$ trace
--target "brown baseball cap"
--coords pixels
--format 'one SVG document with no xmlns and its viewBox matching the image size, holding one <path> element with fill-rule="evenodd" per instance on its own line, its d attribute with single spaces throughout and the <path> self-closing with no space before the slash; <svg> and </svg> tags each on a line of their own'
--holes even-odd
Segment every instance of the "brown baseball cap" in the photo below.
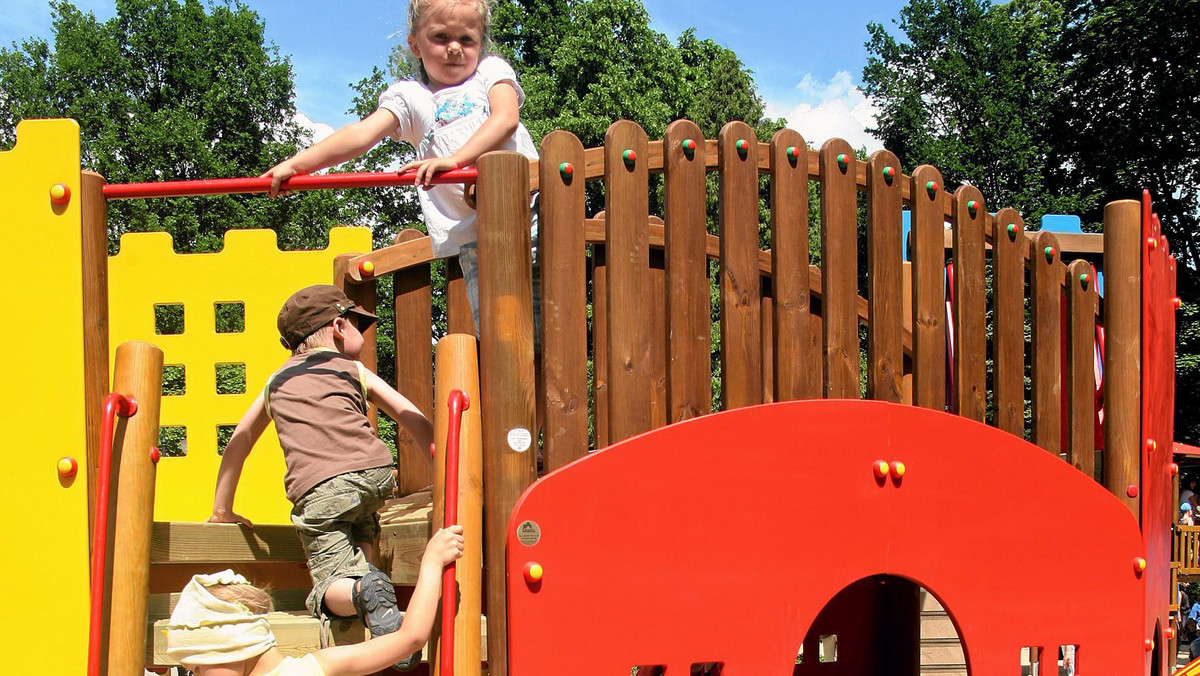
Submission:
<svg viewBox="0 0 1200 676">
<path fill-rule="evenodd" d="M 293 350 L 298 346 L 310 335 L 336 318 L 349 314 L 356 315 L 358 330 L 364 331 L 377 320 L 377 316 L 358 307 L 356 303 L 347 297 L 343 291 L 333 285 L 313 285 L 300 290 L 287 299 L 279 313 L 277 323 L 281 342 L 286 349 Z"/>
</svg>

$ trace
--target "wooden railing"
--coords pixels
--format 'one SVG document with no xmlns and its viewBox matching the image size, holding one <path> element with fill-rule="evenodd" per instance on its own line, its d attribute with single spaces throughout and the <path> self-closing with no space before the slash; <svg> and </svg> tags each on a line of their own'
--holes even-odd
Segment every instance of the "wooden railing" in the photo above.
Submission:
<svg viewBox="0 0 1200 676">
<path fill-rule="evenodd" d="M 1172 553 L 1172 563 L 1177 565 L 1179 577 L 1194 576 L 1200 576 L 1200 526 L 1189 526 L 1176 524 L 1174 527 Z"/>
</svg>

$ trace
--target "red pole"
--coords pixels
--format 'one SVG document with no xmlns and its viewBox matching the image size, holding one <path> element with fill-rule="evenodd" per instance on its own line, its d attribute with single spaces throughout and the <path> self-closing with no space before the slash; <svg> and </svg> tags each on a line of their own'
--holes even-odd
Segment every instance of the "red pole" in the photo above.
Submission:
<svg viewBox="0 0 1200 676">
<path fill-rule="evenodd" d="M 104 398 L 100 452 L 98 463 L 95 520 L 93 532 L 90 594 L 91 598 L 88 661 L 88 676 L 97 676 L 100 672 L 100 649 L 103 617 L 102 613 L 109 511 L 109 495 L 113 438 L 116 416 L 129 417 L 137 413 L 137 402 L 131 397 L 111 392 Z"/>
<path fill-rule="evenodd" d="M 251 178 L 234 178 L 119 184 L 108 184 L 103 186 L 102 193 L 106 199 L 123 199 L 247 193 L 266 193 L 271 185 L 271 177 L 255 177 Z M 294 176 L 281 184 L 280 189 L 292 191 L 326 189 L 414 185 L 416 170 L 410 170 L 405 172 L 365 172 Z M 477 172 L 474 167 L 447 171 L 433 176 L 432 183 L 437 184 L 475 183 Z"/>
<path fill-rule="evenodd" d="M 450 393 L 448 403 L 450 417 L 447 431 L 446 454 L 444 527 L 450 527 L 458 522 L 459 463 L 459 451 L 462 413 L 470 406 L 469 398 L 460 390 L 455 389 Z M 456 565 L 452 562 L 443 570 L 441 653 L 441 676 L 452 676 L 454 672 L 454 627 L 456 612 Z"/>
</svg>

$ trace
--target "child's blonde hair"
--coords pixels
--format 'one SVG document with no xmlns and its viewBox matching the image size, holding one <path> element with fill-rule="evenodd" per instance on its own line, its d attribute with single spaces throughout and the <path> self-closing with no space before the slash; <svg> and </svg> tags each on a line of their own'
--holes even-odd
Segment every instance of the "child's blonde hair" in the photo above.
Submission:
<svg viewBox="0 0 1200 676">
<path fill-rule="evenodd" d="M 308 336 L 292 351 L 292 355 L 298 355 L 310 352 L 318 348 L 334 346 L 332 321 Z"/>
<path fill-rule="evenodd" d="M 410 0 L 407 15 L 409 36 L 418 29 L 429 9 L 435 5 L 444 3 L 450 5 L 465 4 L 474 5 L 478 14 L 482 29 L 480 52 L 481 58 L 490 53 L 492 45 L 491 36 L 492 6 L 492 0 Z M 422 62 L 409 52 L 408 57 L 410 64 L 422 83 L 429 84 L 429 79 Z"/>
<path fill-rule="evenodd" d="M 251 614 L 260 615 L 267 614 L 273 610 L 273 602 L 268 592 L 250 584 L 219 584 L 208 587 L 209 592 L 220 600 L 245 606 Z"/>
</svg>

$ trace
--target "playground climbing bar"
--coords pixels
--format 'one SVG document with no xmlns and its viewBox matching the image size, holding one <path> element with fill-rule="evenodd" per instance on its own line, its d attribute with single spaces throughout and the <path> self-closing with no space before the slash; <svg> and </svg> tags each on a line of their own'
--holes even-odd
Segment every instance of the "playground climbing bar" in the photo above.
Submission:
<svg viewBox="0 0 1200 676">
<path fill-rule="evenodd" d="M 254 177 L 119 184 L 112 184 L 103 186 L 103 195 L 108 199 L 126 199 L 248 193 L 266 193 L 271 185 L 271 177 Z M 297 175 L 281 184 L 281 190 L 290 191 L 349 188 L 357 188 L 413 185 L 416 173 L 414 169 L 404 172 L 361 172 L 318 175 Z M 449 170 L 433 177 L 432 184 L 474 183 L 477 175 L 475 168 Z"/>
</svg>

